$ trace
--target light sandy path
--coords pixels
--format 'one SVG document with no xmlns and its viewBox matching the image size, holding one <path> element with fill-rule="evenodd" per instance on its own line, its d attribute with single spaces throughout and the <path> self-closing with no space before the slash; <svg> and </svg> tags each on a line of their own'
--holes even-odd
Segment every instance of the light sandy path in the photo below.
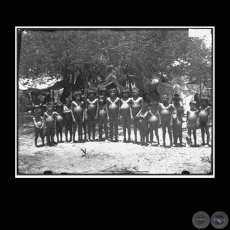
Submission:
<svg viewBox="0 0 230 230">
<path fill-rule="evenodd" d="M 167 148 L 155 146 L 143 146 L 132 143 L 122 143 L 122 128 L 119 126 L 119 142 L 101 142 L 69 143 L 64 142 L 54 146 L 34 147 L 34 136 L 32 123 L 25 126 L 20 126 L 19 132 L 18 151 L 18 172 L 24 174 L 42 174 L 46 171 L 49 170 L 56 174 L 64 173 L 81 174 L 125 174 L 129 173 L 136 174 L 181 174 L 182 170 L 186 170 L 193 174 L 205 174 L 211 170 L 210 157 L 212 148 L 207 146 L 203 147 L 179 147 Z M 197 130 L 198 144 L 201 142 L 200 134 L 200 130 Z M 160 142 L 162 143 L 162 131 L 159 129 Z M 86 149 L 87 156 L 83 156 L 83 153 L 81 149 Z M 183 141 L 185 142 L 186 130 L 183 133 Z M 167 136 L 166 143 L 169 144 L 169 140 Z M 133 130 L 131 138 L 134 139 Z"/>
</svg>

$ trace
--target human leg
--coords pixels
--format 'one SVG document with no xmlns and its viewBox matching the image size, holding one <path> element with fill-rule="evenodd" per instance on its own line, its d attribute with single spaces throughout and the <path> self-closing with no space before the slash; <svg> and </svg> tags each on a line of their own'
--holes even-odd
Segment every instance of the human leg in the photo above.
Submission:
<svg viewBox="0 0 230 230">
<path fill-rule="evenodd" d="M 90 142 L 91 140 L 91 127 L 92 125 L 91 118 L 92 117 L 88 116 L 88 137 Z"/>
<path fill-rule="evenodd" d="M 75 136 L 76 134 L 77 124 L 77 120 L 76 119 L 78 118 L 75 117 L 75 122 L 73 122 L 73 142 L 76 142 Z"/>
<path fill-rule="evenodd" d="M 179 127 L 178 132 L 179 139 L 180 143 L 180 146 L 182 146 L 182 127 Z"/>
<path fill-rule="evenodd" d="M 66 120 L 64 120 L 65 134 L 65 139 L 67 143 L 68 141 L 68 124 Z"/>
<path fill-rule="evenodd" d="M 37 144 L 38 134 L 38 128 L 35 127 L 35 145 L 37 148 Z"/>
<path fill-rule="evenodd" d="M 60 128 L 57 122 L 56 124 L 56 130 L 57 142 L 59 142 L 59 138 Z"/>
<path fill-rule="evenodd" d="M 170 141 L 170 146 L 172 146 L 172 138 L 171 125 L 169 124 L 167 124 L 167 128 Z"/>
<path fill-rule="evenodd" d="M 205 129 L 203 124 L 200 124 L 201 131 L 202 141 L 202 145 L 205 145 L 205 135 L 204 137 L 205 133 Z"/>
<path fill-rule="evenodd" d="M 71 120 L 68 125 L 68 129 L 70 134 L 70 141 L 72 141 L 73 125 L 73 123 Z"/>
<path fill-rule="evenodd" d="M 158 129 L 157 125 L 154 130 L 155 132 L 155 137 L 156 135 L 158 145 L 160 145 L 159 138 Z"/>
<path fill-rule="evenodd" d="M 150 125 L 149 130 L 150 139 L 150 143 L 153 144 L 153 126 Z"/>
<path fill-rule="evenodd" d="M 124 141 L 126 141 L 126 117 L 123 116 L 122 118 L 123 130 Z"/>
<path fill-rule="evenodd" d="M 54 127 L 53 127 L 49 130 L 51 131 L 50 135 L 51 133 L 50 137 L 51 135 L 51 143 L 53 146 L 54 142 Z"/>
<path fill-rule="evenodd" d="M 141 126 L 139 126 L 140 140 L 141 145 L 143 145 L 144 142 L 143 137 L 143 127 Z"/>
<path fill-rule="evenodd" d="M 144 135 L 144 144 L 146 144 L 147 146 L 148 142 L 148 137 L 149 131 L 147 123 L 144 127 L 143 133 Z"/>
<path fill-rule="evenodd" d="M 96 121 L 94 116 L 92 120 L 92 125 L 93 137 L 93 141 L 95 141 L 95 135 Z"/>
<path fill-rule="evenodd" d="M 173 130 L 173 140 L 175 147 L 177 144 L 177 140 L 179 135 L 178 134 L 178 128 L 176 122 L 177 121 L 173 121 L 173 128 L 172 126 Z"/>
<path fill-rule="evenodd" d="M 47 138 L 47 144 L 50 145 L 51 139 L 50 141 L 51 137 L 51 130 L 50 132 L 51 128 L 50 126 L 47 126 L 46 132 Z"/>
<path fill-rule="evenodd" d="M 166 134 L 166 124 L 164 123 L 160 124 L 162 125 L 162 134 L 163 142 L 163 146 L 166 146 L 165 138 Z"/>
<path fill-rule="evenodd" d="M 129 117 L 126 122 L 126 126 L 128 130 L 128 140 L 130 143 L 131 139 L 131 121 Z"/>
<path fill-rule="evenodd" d="M 78 140 L 81 141 L 82 141 L 82 118 L 78 119 L 77 123 L 78 125 Z"/>
<path fill-rule="evenodd" d="M 44 147 L 44 138 L 43 129 L 40 129 L 40 136 L 42 140 L 42 144 Z"/>
<path fill-rule="evenodd" d="M 103 120 L 99 119 L 99 140 L 103 139 L 102 138 L 102 121 Z"/>
<path fill-rule="evenodd" d="M 118 116 L 115 116 L 114 122 L 115 128 L 115 141 L 118 141 Z"/>
<path fill-rule="evenodd" d="M 134 133 L 135 139 L 135 143 L 137 143 L 137 133 L 138 123 L 138 119 L 136 118 L 134 118 Z"/>
<path fill-rule="evenodd" d="M 207 145 L 209 145 L 210 136 L 208 124 L 206 122 L 205 128 L 204 126 L 207 137 Z"/>
<path fill-rule="evenodd" d="M 196 147 L 197 143 L 196 130 L 196 128 L 194 128 L 193 131 L 194 144 Z"/>
<path fill-rule="evenodd" d="M 112 142 L 113 139 L 113 129 L 114 117 L 112 116 L 109 117 L 110 129 L 110 138 Z"/>
<path fill-rule="evenodd" d="M 108 139 L 108 132 L 107 119 L 105 119 L 104 122 L 104 126 L 105 138 Z"/>
</svg>

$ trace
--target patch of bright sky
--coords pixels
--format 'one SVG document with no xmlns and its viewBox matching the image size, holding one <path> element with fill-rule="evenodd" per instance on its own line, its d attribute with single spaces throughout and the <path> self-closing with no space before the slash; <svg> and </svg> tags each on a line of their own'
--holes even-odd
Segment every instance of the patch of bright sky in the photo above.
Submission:
<svg viewBox="0 0 230 230">
<path fill-rule="evenodd" d="M 189 29 L 189 31 L 188 36 L 191 37 L 197 37 L 204 40 L 205 43 L 207 48 L 210 48 L 212 44 L 212 40 L 211 29 Z"/>
</svg>

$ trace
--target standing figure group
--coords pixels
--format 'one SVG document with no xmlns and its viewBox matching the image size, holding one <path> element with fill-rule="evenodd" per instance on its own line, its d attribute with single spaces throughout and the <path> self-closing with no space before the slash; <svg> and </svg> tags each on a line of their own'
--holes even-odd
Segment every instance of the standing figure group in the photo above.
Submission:
<svg viewBox="0 0 230 230">
<path fill-rule="evenodd" d="M 120 120 L 123 128 L 124 142 L 131 142 L 131 124 L 133 124 L 134 130 L 134 142 L 137 143 L 137 130 L 139 130 L 140 136 L 140 143 L 143 145 L 153 144 L 154 132 L 156 137 L 158 147 L 160 144 L 158 130 L 162 126 L 162 132 L 163 146 L 166 146 L 166 131 L 168 134 L 170 142 L 170 146 L 183 146 L 182 139 L 182 129 L 183 117 L 185 110 L 183 106 L 180 102 L 180 97 L 177 93 L 173 97 L 173 103 L 169 104 L 169 95 L 162 95 L 162 102 L 158 104 L 158 102 L 153 100 L 147 102 L 140 96 L 137 88 L 133 89 L 132 97 L 128 88 L 123 89 L 120 97 L 118 97 L 116 89 L 110 89 L 107 97 L 107 90 L 104 88 L 99 90 L 99 97 L 95 90 L 88 90 L 88 98 L 85 98 L 80 91 L 75 92 L 73 96 L 73 100 L 68 96 L 64 105 L 59 101 L 55 106 L 51 103 L 47 103 L 46 108 L 47 108 L 42 117 L 39 109 L 35 110 L 34 118 L 35 134 L 35 143 L 36 147 L 39 133 L 44 146 L 44 137 L 46 135 L 48 145 L 54 145 L 55 127 L 56 129 L 57 142 L 63 142 L 62 133 L 65 127 L 65 142 L 76 142 L 76 132 L 78 129 L 77 136 L 79 142 L 86 141 L 96 141 L 96 126 L 98 123 L 99 133 L 99 141 L 105 140 L 112 141 L 118 141 L 118 124 Z M 194 143 L 197 146 L 196 133 L 196 129 L 200 126 L 202 135 L 202 145 L 205 145 L 204 137 L 206 132 L 207 138 L 207 144 L 209 144 L 210 134 L 209 136 L 208 120 L 211 114 L 207 99 L 202 97 L 200 101 L 201 105 L 198 109 L 194 100 L 190 101 L 190 110 L 187 111 L 187 123 L 188 135 L 186 139 L 188 144 L 192 145 L 191 134 L 193 131 Z M 46 131 L 45 135 L 43 130 L 46 126 Z M 84 140 L 83 137 L 83 129 L 84 131 Z"/>
</svg>

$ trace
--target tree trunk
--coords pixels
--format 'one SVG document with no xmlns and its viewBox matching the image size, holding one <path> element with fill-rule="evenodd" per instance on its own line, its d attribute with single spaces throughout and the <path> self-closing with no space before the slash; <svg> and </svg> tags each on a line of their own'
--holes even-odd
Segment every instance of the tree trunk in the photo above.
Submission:
<svg viewBox="0 0 230 230">
<path fill-rule="evenodd" d="M 88 82 L 88 74 L 87 72 L 85 77 L 84 84 L 84 94 L 85 98 L 87 98 L 87 94 Z"/>
<path fill-rule="evenodd" d="M 132 88 L 131 79 L 129 77 L 129 88 L 130 92 L 132 92 Z"/>
</svg>

